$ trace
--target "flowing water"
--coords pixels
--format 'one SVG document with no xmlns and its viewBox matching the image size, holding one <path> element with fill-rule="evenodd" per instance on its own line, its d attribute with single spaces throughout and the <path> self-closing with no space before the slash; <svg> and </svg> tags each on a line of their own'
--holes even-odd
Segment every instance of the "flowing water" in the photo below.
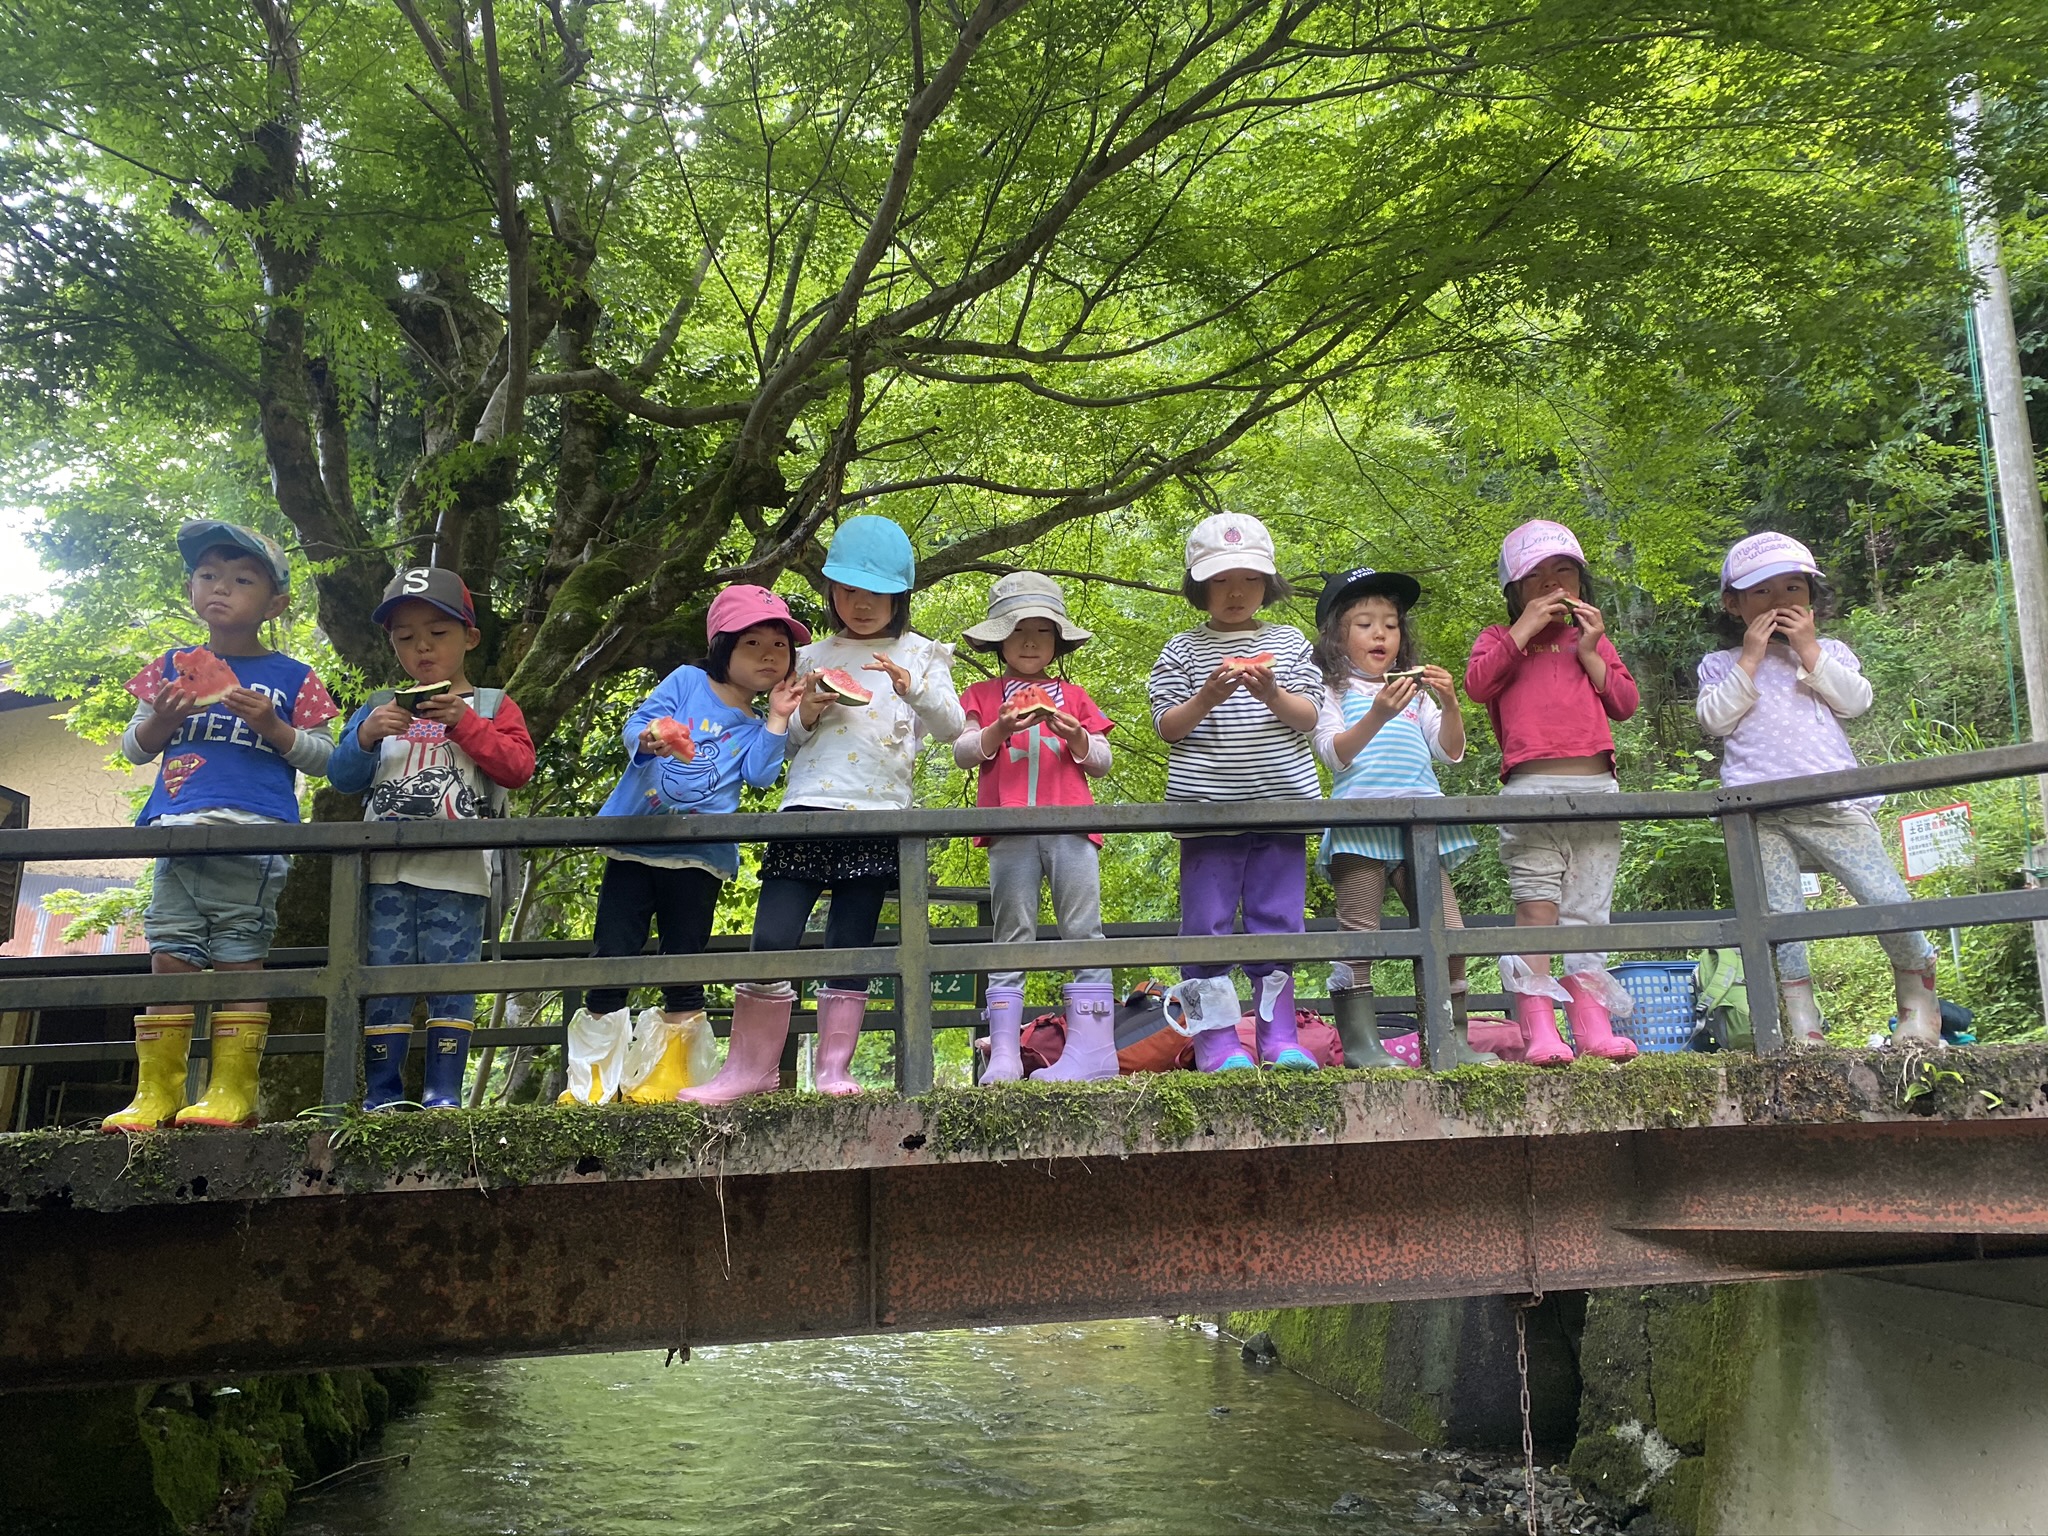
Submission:
<svg viewBox="0 0 2048 1536">
<path fill-rule="evenodd" d="M 379 1456 L 411 1453 L 409 1467 L 392 1463 L 295 1506 L 290 1536 L 556 1536 L 691 1532 L 733 1536 L 834 1532 L 939 1536 L 1085 1531 L 1110 1536 L 1205 1536 L 1209 1533 L 1444 1533 L 1446 1523 L 1427 1512 L 1427 1488 L 1443 1471 L 1416 1461 L 1406 1433 L 1286 1371 L 1245 1365 L 1235 1342 L 1152 1319 L 706 1349 L 668 1369 L 658 1353 L 508 1361 L 436 1370 L 433 1396 L 386 1432 Z M 1348 1491 L 1367 1501 L 1344 1517 L 1329 1510 Z"/>
</svg>

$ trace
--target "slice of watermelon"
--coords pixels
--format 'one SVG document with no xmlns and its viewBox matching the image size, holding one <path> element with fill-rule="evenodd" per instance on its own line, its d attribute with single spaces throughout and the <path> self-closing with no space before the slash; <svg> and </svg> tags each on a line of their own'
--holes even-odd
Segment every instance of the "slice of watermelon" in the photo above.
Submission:
<svg viewBox="0 0 2048 1536">
<path fill-rule="evenodd" d="M 696 751 L 695 742 L 688 725 L 669 717 L 662 717 L 650 723 L 649 728 L 674 760 L 686 763 L 693 761 Z"/>
<path fill-rule="evenodd" d="M 179 684 L 193 690 L 198 704 L 205 707 L 218 703 L 230 692 L 242 686 L 240 680 L 230 667 L 206 647 L 202 646 L 174 654 L 173 663 Z"/>
<path fill-rule="evenodd" d="M 1058 703 L 1046 689 L 1036 684 L 1030 684 L 1014 692 L 1006 702 L 1008 708 L 1014 711 L 1023 719 L 1050 719 L 1059 712 Z"/>
<path fill-rule="evenodd" d="M 1229 658 L 1225 665 L 1233 669 L 1242 671 L 1254 668 L 1271 667 L 1277 659 L 1274 653 L 1268 651 L 1247 657 L 1237 657 Z"/>
<path fill-rule="evenodd" d="M 834 668 L 822 670 L 815 675 L 820 682 L 842 702 L 855 705 L 866 705 L 874 699 L 872 691 L 861 686 L 848 671 Z"/>
<path fill-rule="evenodd" d="M 417 684 L 412 687 L 394 690 L 393 700 L 399 707 L 411 713 L 417 713 L 421 705 L 431 698 L 450 689 L 453 685 L 448 680 L 438 682 Z"/>
</svg>

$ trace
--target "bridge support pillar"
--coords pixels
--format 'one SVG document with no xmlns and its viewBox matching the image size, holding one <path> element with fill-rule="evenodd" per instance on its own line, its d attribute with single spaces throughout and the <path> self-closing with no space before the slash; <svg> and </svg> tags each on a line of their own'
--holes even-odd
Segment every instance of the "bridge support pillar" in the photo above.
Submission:
<svg viewBox="0 0 2048 1536">
<path fill-rule="evenodd" d="M 1648 1509 L 1658 1527 L 1688 1536 L 1789 1532 L 2037 1532 L 2048 1530 L 2048 1259 L 2019 1259 L 1933 1265 L 1736 1286 L 1672 1286 L 1594 1294 L 1580 1353 L 1584 1380 L 1579 1439 L 1570 1464 L 1576 1482 L 1624 1519 Z"/>
</svg>

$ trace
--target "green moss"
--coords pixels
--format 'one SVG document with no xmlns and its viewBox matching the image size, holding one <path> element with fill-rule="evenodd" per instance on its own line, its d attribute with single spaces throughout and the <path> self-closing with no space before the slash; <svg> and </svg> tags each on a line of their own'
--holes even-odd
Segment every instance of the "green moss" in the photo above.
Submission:
<svg viewBox="0 0 2048 1536">
<path fill-rule="evenodd" d="M 1573 1129 L 1604 1130 L 1636 1126 L 1651 1128 L 1708 1124 L 1722 1092 L 1721 1071 L 1711 1058 L 1693 1053 L 1660 1053 L 1640 1056 L 1624 1064 L 1582 1057 L 1561 1074 L 1566 1086 L 1562 1114 Z"/>
<path fill-rule="evenodd" d="M 1527 1124 L 1529 1094 L 1546 1074 L 1546 1070 L 1514 1062 L 1493 1066 L 1461 1066 L 1435 1076 L 1430 1080 L 1443 1114 L 1469 1120 L 1486 1130 L 1504 1131 Z"/>
<path fill-rule="evenodd" d="M 145 1411 L 143 1440 L 153 1460 L 155 1493 L 167 1517 L 179 1530 L 190 1528 L 213 1513 L 222 1495 L 220 1441 L 212 1426 L 189 1413 L 166 1408 L 153 1408 Z"/>
<path fill-rule="evenodd" d="M 1345 1084 L 1415 1075 L 1359 1072 L 1201 1074 L 1182 1072 L 1129 1077 L 1101 1083 L 1016 1083 L 990 1087 L 936 1090 L 917 1101 L 926 1116 L 929 1149 L 937 1156 L 1022 1157 L 1057 1145 L 1080 1153 L 1127 1153 L 1145 1145 L 1184 1146 L 1204 1136 L 1246 1135 L 1271 1142 L 1296 1143 L 1333 1135 L 1346 1123 Z"/>
<path fill-rule="evenodd" d="M 859 1102 L 790 1092 L 752 1097 L 714 1110 L 683 1105 L 519 1106 L 406 1115 L 347 1114 L 329 1135 L 334 1175 L 346 1189 L 370 1189 L 411 1174 L 477 1180 L 488 1186 L 525 1184 L 577 1174 L 601 1174 L 614 1178 L 645 1175 L 659 1168 L 714 1166 L 721 1148 L 760 1140 L 796 1151 L 808 1140 L 826 1147 L 860 1122 Z"/>
</svg>

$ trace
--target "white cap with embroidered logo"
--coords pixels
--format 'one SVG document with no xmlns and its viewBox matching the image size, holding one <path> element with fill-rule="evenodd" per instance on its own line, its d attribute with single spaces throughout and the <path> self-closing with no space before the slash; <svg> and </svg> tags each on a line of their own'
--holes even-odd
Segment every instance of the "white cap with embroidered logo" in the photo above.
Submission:
<svg viewBox="0 0 2048 1536">
<path fill-rule="evenodd" d="M 1821 574 L 1809 548 L 1800 541 L 1777 532 L 1764 532 L 1747 537 L 1733 545 L 1724 560 L 1721 576 L 1722 590 L 1743 590 L 1774 576 L 1799 572 L 1815 576 Z"/>
<path fill-rule="evenodd" d="M 1187 536 L 1185 555 L 1187 574 L 1200 583 L 1229 570 L 1248 570 L 1270 575 L 1277 574 L 1274 542 L 1267 528 L 1256 518 L 1244 513 L 1224 512 L 1202 519 Z"/>
</svg>

